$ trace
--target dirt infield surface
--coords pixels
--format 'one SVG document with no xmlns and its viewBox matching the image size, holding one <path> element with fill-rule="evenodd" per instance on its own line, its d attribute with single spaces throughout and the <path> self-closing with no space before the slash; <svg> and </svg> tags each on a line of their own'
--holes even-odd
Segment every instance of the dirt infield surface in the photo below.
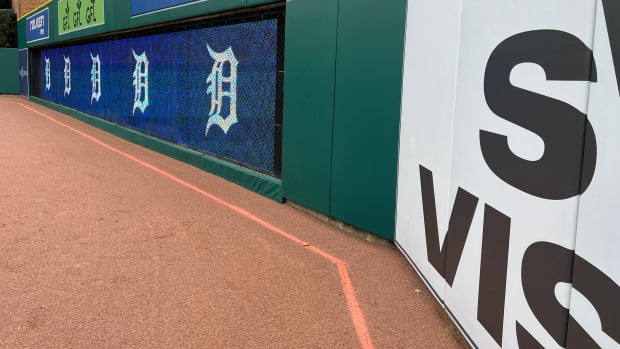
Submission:
<svg viewBox="0 0 620 349">
<path fill-rule="evenodd" d="M 166 347 L 231 348 L 466 348 L 464 339 L 395 246 L 368 242 L 338 229 L 287 205 L 279 204 L 195 168 L 123 140 L 81 122 L 18 97 L 0 96 L 0 347 L 15 348 Z"/>
</svg>

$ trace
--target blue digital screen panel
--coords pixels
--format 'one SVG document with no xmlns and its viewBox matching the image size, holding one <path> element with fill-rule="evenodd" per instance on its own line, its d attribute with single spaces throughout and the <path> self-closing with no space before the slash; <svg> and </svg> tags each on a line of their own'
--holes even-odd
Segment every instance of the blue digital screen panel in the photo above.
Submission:
<svg viewBox="0 0 620 349">
<path fill-rule="evenodd" d="M 189 3 L 194 2 L 201 1 L 205 0 L 131 0 L 131 16 L 134 16 L 168 8 Z"/>
<path fill-rule="evenodd" d="M 277 18 L 260 21 L 122 39 L 65 47 L 40 50 L 41 97 L 103 118 L 179 144 L 224 158 L 268 174 L 274 174 L 274 145 L 276 102 L 277 47 L 278 28 Z"/>
<path fill-rule="evenodd" d="M 20 79 L 19 81 L 20 95 L 25 96 L 29 96 L 29 78 L 28 55 L 28 49 L 21 49 L 18 51 L 19 69 L 19 73 Z"/>
</svg>

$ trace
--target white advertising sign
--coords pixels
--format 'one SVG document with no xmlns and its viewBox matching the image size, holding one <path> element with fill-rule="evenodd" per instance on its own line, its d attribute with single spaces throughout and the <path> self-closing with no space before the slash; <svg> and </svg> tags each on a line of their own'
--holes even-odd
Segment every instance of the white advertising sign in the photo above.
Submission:
<svg viewBox="0 0 620 349">
<path fill-rule="evenodd" d="M 454 112 L 458 42 L 460 15 L 460 0 L 448 0 L 444 1 L 409 1 L 406 40 L 406 49 L 404 73 L 402 115 L 407 116 L 401 118 L 400 157 L 399 178 L 404 179 L 399 182 L 397 225 L 406 233 L 397 235 L 397 243 L 410 257 L 414 263 L 418 260 L 424 261 L 416 266 L 439 298 L 443 298 L 444 278 L 433 270 L 433 266 L 425 262 L 427 253 L 422 202 L 420 191 L 420 166 L 432 168 L 436 183 L 435 194 L 437 222 L 440 240 L 444 238 L 450 211 L 450 185 L 452 154 L 452 134 L 454 119 Z M 413 235 L 409 231 L 419 232 Z M 430 32 L 434 35 L 423 35 Z"/>
<path fill-rule="evenodd" d="M 592 182 L 580 199 L 576 246 L 574 257 L 574 263 L 567 345 L 574 348 L 620 348 L 620 263 L 618 251 L 620 247 L 620 187 L 618 183 L 620 176 L 620 39 L 620 1 L 606 1 L 604 9 L 603 2 L 599 1 L 597 10 L 594 45 L 593 49 L 597 79 L 591 86 L 588 119 L 594 130 L 594 138 L 589 139 L 590 146 L 596 149 L 595 169 Z"/>
<path fill-rule="evenodd" d="M 586 335 L 593 331 L 607 333 L 591 314 L 601 300 L 596 290 L 577 298 L 572 278 L 593 279 L 594 270 L 607 277 L 608 294 L 614 295 L 613 311 L 594 310 L 597 315 L 609 314 L 608 327 L 618 328 L 620 322 L 618 279 L 620 258 L 599 251 L 619 246 L 618 234 L 612 235 L 615 221 L 612 177 L 620 175 L 620 161 L 613 161 L 614 151 L 620 150 L 614 136 L 603 142 L 608 154 L 600 149 L 598 127 L 611 134 L 620 134 L 620 122 L 613 118 L 620 114 L 620 95 L 617 89 L 610 43 L 604 23 L 610 20 L 596 0 L 522 1 L 471 0 L 451 1 L 447 7 L 414 0 L 409 2 L 405 51 L 399 168 L 396 241 L 474 345 L 485 348 L 567 347 L 567 339 L 578 345 L 595 341 L 606 348 L 620 340 Z M 611 12 L 620 16 L 618 1 L 604 0 L 618 8 Z M 600 206 L 605 206 L 611 220 L 605 221 Z M 605 155 L 609 164 L 598 173 Z M 596 49 L 603 51 L 593 53 L 596 17 Z M 587 116 L 597 112 L 600 122 Z M 579 318 L 590 324 L 579 328 Z M 598 97 L 601 108 L 592 107 Z M 617 105 L 607 101 L 614 95 Z M 593 236 L 600 237 L 591 245 Z"/>
</svg>

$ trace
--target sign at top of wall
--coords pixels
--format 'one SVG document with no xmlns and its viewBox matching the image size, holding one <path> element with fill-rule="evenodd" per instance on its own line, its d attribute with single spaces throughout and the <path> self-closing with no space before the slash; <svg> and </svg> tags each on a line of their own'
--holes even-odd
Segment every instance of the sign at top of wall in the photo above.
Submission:
<svg viewBox="0 0 620 349">
<path fill-rule="evenodd" d="M 58 0 L 58 31 L 60 35 L 104 24 L 105 23 L 104 10 L 104 4 L 105 0 Z"/>
<path fill-rule="evenodd" d="M 618 157 L 620 124 L 620 2 L 616 0 L 448 0 L 439 2 L 414 0 L 408 4 L 399 163 L 396 241 L 473 343 L 480 348 L 620 348 L 620 259 L 619 208 L 620 187 L 617 183 L 620 172 Z"/>
<path fill-rule="evenodd" d="M 195 2 L 201 2 L 206 0 L 152 0 L 148 1 L 140 0 L 131 0 L 131 16 L 135 16 L 152 12 L 170 8 Z"/>
<path fill-rule="evenodd" d="M 46 7 L 42 10 L 37 12 L 26 18 L 26 39 L 28 43 L 49 38 L 49 8 Z"/>
</svg>

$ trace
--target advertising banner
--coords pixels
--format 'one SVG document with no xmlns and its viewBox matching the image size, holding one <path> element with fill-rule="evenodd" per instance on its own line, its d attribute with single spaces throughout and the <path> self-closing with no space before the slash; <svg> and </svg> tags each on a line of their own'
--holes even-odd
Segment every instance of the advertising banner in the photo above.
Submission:
<svg viewBox="0 0 620 349">
<path fill-rule="evenodd" d="M 31 15 L 26 18 L 26 39 L 27 43 L 29 43 L 50 38 L 49 37 L 49 8 L 46 8 Z"/>
<path fill-rule="evenodd" d="M 473 215 L 455 203 L 453 214 L 471 220 L 455 229 L 458 242 L 448 241 L 448 256 L 458 260 L 454 282 L 447 290 L 444 302 L 479 347 L 527 347 L 518 339 L 517 328 L 527 331 L 545 348 L 565 345 L 568 309 L 554 317 L 542 300 L 554 299 L 568 307 L 571 289 L 567 284 L 546 288 L 543 264 L 555 275 L 571 274 L 572 266 L 570 261 L 553 258 L 555 246 L 574 251 L 579 193 L 591 173 L 582 178 L 582 158 L 591 149 L 584 149 L 584 136 L 593 133 L 587 122 L 587 105 L 591 74 L 594 28 L 595 2 L 578 0 L 532 1 L 514 0 L 498 2 L 493 0 L 471 0 L 463 2 L 455 116 L 454 147 L 452 181 L 465 198 L 478 201 Z"/>
<path fill-rule="evenodd" d="M 617 229 L 620 224 L 620 204 L 617 199 L 620 195 L 620 188 L 617 184 L 620 172 L 620 163 L 618 156 L 620 145 L 620 45 L 620 1 L 598 1 L 593 52 L 597 79 L 591 85 L 588 112 L 588 119 L 594 129 L 593 136 L 585 142 L 596 149 L 596 159 L 590 163 L 594 163 L 595 169 L 591 183 L 580 199 L 575 253 L 559 249 L 557 254 L 567 260 L 573 259 L 572 287 L 568 325 L 567 347 L 576 348 L 588 348 L 597 345 L 601 348 L 620 348 L 620 285 L 620 260 L 618 252 L 620 248 L 620 234 Z M 567 280 L 555 279 L 559 282 L 568 282 Z"/>
<path fill-rule="evenodd" d="M 25 96 L 29 96 L 29 78 L 28 53 L 28 49 L 20 49 L 18 52 L 19 70 L 19 74 L 20 78 L 19 83 L 20 95 Z"/>
<path fill-rule="evenodd" d="M 152 0 L 148 1 L 140 0 L 131 0 L 131 16 L 135 16 L 152 12 L 170 8 L 195 2 L 200 2 L 206 0 Z"/>
<path fill-rule="evenodd" d="M 46 99 L 136 129 L 145 133 L 229 160 L 268 174 L 274 174 L 274 139 L 275 129 L 278 19 L 259 21 L 107 41 L 59 48 L 41 50 L 41 96 Z"/>
<path fill-rule="evenodd" d="M 443 276 L 427 261 L 441 252 L 427 250 L 427 237 L 425 233 L 425 222 L 435 235 L 428 235 L 433 239 L 430 243 L 439 247 L 447 232 L 451 208 L 450 204 L 452 156 L 453 151 L 452 142 L 454 122 L 454 109 L 460 14 L 460 0 L 440 1 L 409 1 L 403 79 L 403 91 L 402 112 L 400 132 L 396 243 L 416 266 L 438 298 L 443 299 L 445 283 Z M 430 202 L 426 212 L 422 196 L 422 180 L 425 184 L 433 187 L 434 191 L 427 191 Z M 433 180 L 421 178 L 421 172 L 432 176 Z M 429 219 L 425 220 L 425 215 L 429 215 Z"/>
<path fill-rule="evenodd" d="M 72 32 L 96 26 L 105 24 L 104 9 L 104 4 L 105 0 L 58 0 L 58 33 L 61 35 Z"/>
<path fill-rule="evenodd" d="M 616 73 L 620 64 L 618 6 L 616 1 L 533 1 L 455 0 L 446 7 L 415 1 L 409 1 L 405 56 L 399 165 L 396 241 L 474 345 L 483 348 L 541 348 L 576 347 L 620 347 L 619 259 L 611 252 L 618 247 L 617 220 L 618 208 L 613 199 L 618 193 L 613 182 L 620 169 L 616 160 L 620 97 Z"/>
</svg>

